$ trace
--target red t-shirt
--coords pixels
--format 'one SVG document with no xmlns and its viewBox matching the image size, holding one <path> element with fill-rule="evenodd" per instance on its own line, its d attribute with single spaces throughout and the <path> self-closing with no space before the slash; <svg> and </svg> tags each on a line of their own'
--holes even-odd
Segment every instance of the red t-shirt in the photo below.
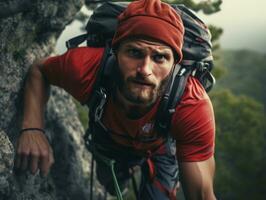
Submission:
<svg viewBox="0 0 266 200">
<path fill-rule="evenodd" d="M 211 157 L 214 153 L 215 126 L 214 115 L 212 105 L 208 96 L 198 80 L 193 77 L 189 77 L 184 94 L 180 102 L 176 108 L 176 111 L 172 119 L 172 123 L 170 132 L 176 140 L 177 150 L 177 157 L 180 162 L 202 161 Z M 52 84 L 63 88 L 81 103 L 85 103 L 90 97 L 96 76 L 104 50 L 103 48 L 79 47 L 68 51 L 63 55 L 48 58 L 44 63 L 42 71 L 48 81 Z M 158 146 L 161 142 L 160 140 L 147 145 L 126 140 L 116 134 L 126 135 L 133 137 L 145 134 L 145 136 L 154 134 L 153 127 L 155 116 L 158 106 L 158 101 L 149 112 L 139 119 L 133 120 L 126 117 L 125 114 L 116 109 L 116 105 L 110 97 L 104 112 L 103 123 L 117 135 L 111 135 L 116 142 L 124 145 L 133 147 L 137 150 L 142 151 Z"/>
</svg>

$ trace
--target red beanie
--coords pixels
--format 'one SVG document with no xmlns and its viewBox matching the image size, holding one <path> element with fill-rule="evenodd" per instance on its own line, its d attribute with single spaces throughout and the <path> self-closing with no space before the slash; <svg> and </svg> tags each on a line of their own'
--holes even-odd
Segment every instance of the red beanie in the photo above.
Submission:
<svg viewBox="0 0 266 200">
<path fill-rule="evenodd" d="M 183 24 L 181 18 L 171 6 L 158 0 L 140 0 L 130 3 L 128 6 L 118 17 L 118 26 L 111 45 L 116 46 L 123 40 L 127 38 L 136 36 L 139 37 L 143 36 L 152 38 L 163 42 L 171 47 L 177 54 L 179 56 L 177 61 L 180 62 L 182 58 L 182 50 L 184 30 Z"/>
</svg>

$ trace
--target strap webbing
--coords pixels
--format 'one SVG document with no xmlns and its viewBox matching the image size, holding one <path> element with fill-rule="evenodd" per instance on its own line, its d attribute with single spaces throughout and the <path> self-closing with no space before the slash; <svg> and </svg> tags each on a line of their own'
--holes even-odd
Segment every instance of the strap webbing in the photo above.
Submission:
<svg viewBox="0 0 266 200">
<path fill-rule="evenodd" d="M 90 200 L 93 200 L 93 184 L 94 180 L 93 182 L 94 178 L 94 157 L 92 153 L 91 162 L 91 170 L 90 185 Z"/>
<path fill-rule="evenodd" d="M 166 92 L 162 98 L 160 104 L 160 106 L 157 113 L 155 125 L 160 134 L 164 134 L 166 137 L 170 136 L 168 135 L 171 123 L 172 116 L 175 111 L 175 109 L 177 105 L 181 99 L 183 95 L 187 81 L 188 78 L 191 73 L 191 69 L 189 68 L 185 68 L 181 67 L 176 75 L 174 74 L 173 73 L 173 78 L 170 83 L 168 87 Z"/>
</svg>

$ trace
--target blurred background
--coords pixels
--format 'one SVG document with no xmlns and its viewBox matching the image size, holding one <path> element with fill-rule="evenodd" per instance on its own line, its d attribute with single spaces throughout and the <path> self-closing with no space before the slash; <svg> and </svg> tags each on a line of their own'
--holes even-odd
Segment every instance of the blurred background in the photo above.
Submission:
<svg viewBox="0 0 266 200">
<path fill-rule="evenodd" d="M 213 1 L 209 0 L 205 1 L 199 0 L 179 0 L 177 1 L 167 1 L 173 3 L 183 3 L 198 13 L 200 17 L 209 27 L 212 33 L 213 39 L 213 54 L 215 58 L 215 67 L 213 72 L 217 80 L 216 86 L 209 94 L 212 100 L 215 112 L 216 122 L 216 163 L 215 192 L 218 199 L 238 200 L 259 200 L 266 199 L 266 134 L 265 111 L 266 93 L 264 88 L 266 64 L 266 0 L 237 0 Z M 76 17 L 76 20 L 66 27 L 57 42 L 56 51 L 59 54 L 66 52 L 65 41 L 86 31 L 84 27 L 92 10 L 83 7 Z M 84 108 L 77 104 L 81 120 L 86 127 L 87 122 L 87 112 Z M 183 198 L 180 191 L 179 199 Z"/>
</svg>

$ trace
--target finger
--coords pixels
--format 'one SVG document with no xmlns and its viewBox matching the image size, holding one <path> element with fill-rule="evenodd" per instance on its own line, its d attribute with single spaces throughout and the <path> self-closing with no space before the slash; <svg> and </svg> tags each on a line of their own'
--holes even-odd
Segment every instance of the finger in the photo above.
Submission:
<svg viewBox="0 0 266 200">
<path fill-rule="evenodd" d="M 41 175 L 43 176 L 47 176 L 50 170 L 51 166 L 54 162 L 53 150 L 52 149 L 50 145 L 47 146 L 49 146 L 48 161 L 46 161 L 46 157 L 44 155 L 44 159 L 43 162 L 42 162 L 40 167 L 42 170 L 42 171 Z"/>
<path fill-rule="evenodd" d="M 40 165 L 41 165 L 40 167 L 41 171 L 41 175 L 42 177 L 46 177 L 49 173 L 51 166 L 54 162 L 54 158 L 53 153 L 52 151 L 49 151 L 48 161 L 43 160 Z"/>
<path fill-rule="evenodd" d="M 28 156 L 30 151 L 29 146 L 26 142 L 25 144 L 25 139 L 22 134 L 17 142 L 17 151 L 16 156 L 15 165 L 17 168 L 18 169 L 23 170 L 21 169 L 26 169 L 28 164 Z"/>
<path fill-rule="evenodd" d="M 15 167 L 16 169 L 20 168 L 21 162 L 21 156 L 18 154 L 17 153 L 15 160 Z"/>
<path fill-rule="evenodd" d="M 22 156 L 23 158 L 22 154 L 21 145 L 18 141 L 17 143 L 17 148 L 15 160 L 15 168 L 18 169 L 21 167 L 22 161 Z"/>
<path fill-rule="evenodd" d="M 47 175 L 49 171 L 49 164 L 50 166 L 49 161 L 49 155 L 48 151 L 43 151 L 41 156 L 40 165 L 41 175 L 43 176 L 47 176 Z"/>
<path fill-rule="evenodd" d="M 22 158 L 21 161 L 21 167 L 20 167 L 22 171 L 23 169 L 23 171 L 27 169 L 28 165 L 28 159 L 29 161 L 28 156 L 29 155 L 24 155 L 20 158 Z"/>
<path fill-rule="evenodd" d="M 49 169 L 54 162 L 54 160 L 53 151 L 51 147 L 48 149 L 50 149 L 49 154 L 49 165 L 50 163 L 49 167 Z"/>
<path fill-rule="evenodd" d="M 35 155 L 31 155 L 31 162 L 30 169 L 32 174 L 36 174 L 36 173 L 38 169 L 39 156 Z"/>
</svg>

